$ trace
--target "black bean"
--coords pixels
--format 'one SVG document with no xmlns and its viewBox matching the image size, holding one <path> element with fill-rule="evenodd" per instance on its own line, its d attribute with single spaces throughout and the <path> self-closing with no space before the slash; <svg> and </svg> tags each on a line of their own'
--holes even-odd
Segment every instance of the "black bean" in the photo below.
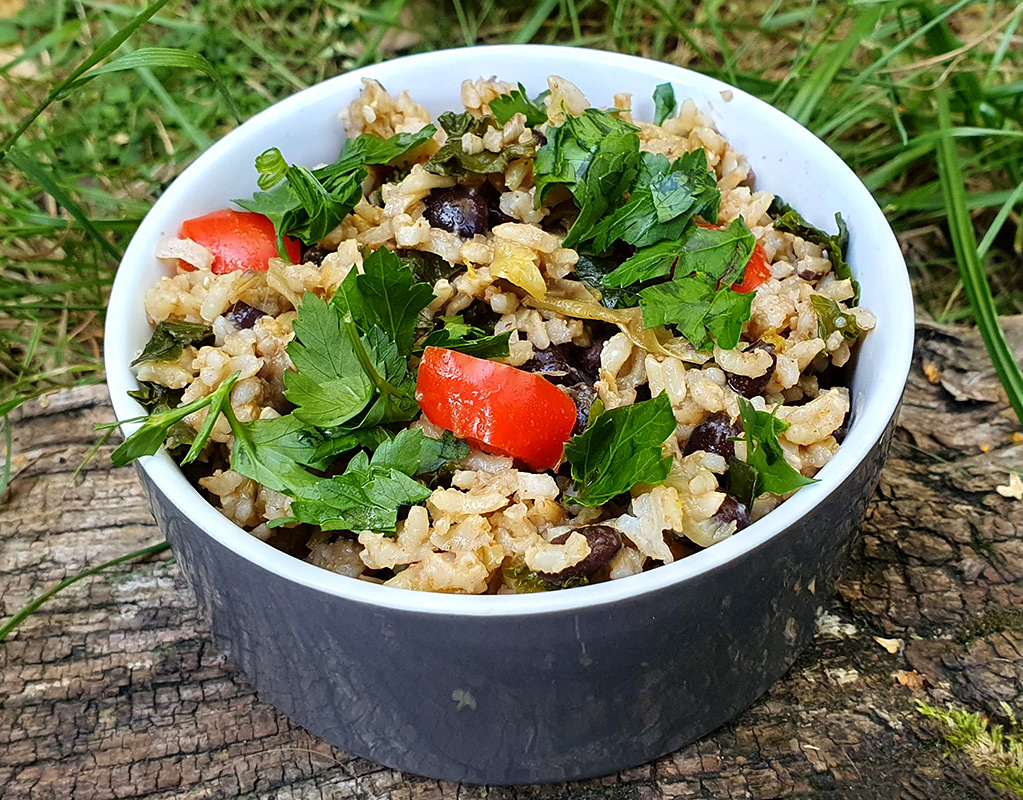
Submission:
<svg viewBox="0 0 1023 800">
<path fill-rule="evenodd" d="M 307 247 L 303 252 L 301 259 L 302 263 L 311 263 L 317 266 L 321 266 L 324 259 L 327 255 L 335 251 L 331 249 L 323 247 L 318 244 Z"/>
<path fill-rule="evenodd" d="M 550 541 L 554 544 L 565 544 L 572 533 L 579 533 L 586 538 L 591 552 L 581 561 L 556 573 L 538 573 L 539 577 L 548 581 L 561 581 L 577 577 L 588 577 L 609 564 L 621 548 L 622 540 L 620 533 L 612 527 L 601 525 L 590 525 L 577 528 L 560 535 Z"/>
<path fill-rule="evenodd" d="M 532 130 L 532 134 L 535 143 L 539 148 L 547 144 L 547 138 L 545 134 L 541 131 L 535 128 Z"/>
<path fill-rule="evenodd" d="M 567 388 L 567 392 L 576 404 L 577 412 L 577 418 L 572 433 L 578 435 L 585 431 L 588 425 L 590 411 L 593 403 L 597 396 L 596 390 L 590 385 L 586 383 L 579 383 Z"/>
<path fill-rule="evenodd" d="M 733 495 L 727 495 L 718 510 L 714 515 L 714 519 L 726 524 L 733 521 L 736 521 L 736 531 L 741 530 L 747 527 L 751 524 L 751 519 L 746 505 L 738 500 Z"/>
<path fill-rule="evenodd" d="M 553 383 L 569 386 L 581 383 L 593 384 L 597 378 L 597 371 L 590 369 L 592 359 L 587 356 L 588 350 L 571 344 L 552 345 L 543 350 L 537 350 L 531 360 L 522 365 L 521 369 L 540 374 Z"/>
<path fill-rule="evenodd" d="M 424 216 L 432 226 L 446 230 L 462 238 L 470 238 L 478 234 L 484 234 L 490 229 L 489 212 L 485 195 L 481 190 L 462 186 L 456 186 L 450 188 L 432 192 L 425 200 Z"/>
<path fill-rule="evenodd" d="M 777 359 L 774 353 L 774 345 L 762 342 L 757 342 L 750 347 L 747 352 L 755 350 L 764 350 L 771 356 L 771 362 L 767 370 L 763 375 L 755 377 L 744 376 L 726 372 L 726 379 L 729 386 L 738 394 L 748 399 L 762 395 L 774 374 Z"/>
<path fill-rule="evenodd" d="M 237 301 L 224 315 L 237 329 L 251 329 L 258 319 L 266 315 L 264 312 L 241 301 Z"/>
<path fill-rule="evenodd" d="M 495 188 L 489 183 L 485 183 L 481 188 L 485 195 L 486 199 L 489 218 L 489 225 L 491 228 L 497 225 L 510 222 L 518 222 L 514 218 L 504 213 L 500 208 L 500 202 L 501 192 Z"/>
<path fill-rule="evenodd" d="M 699 450 L 720 455 L 727 460 L 734 456 L 734 443 L 730 439 L 742 435 L 742 428 L 737 424 L 732 422 L 727 415 L 719 413 L 711 416 L 696 426 L 683 448 L 683 455 L 688 455 Z"/>
</svg>

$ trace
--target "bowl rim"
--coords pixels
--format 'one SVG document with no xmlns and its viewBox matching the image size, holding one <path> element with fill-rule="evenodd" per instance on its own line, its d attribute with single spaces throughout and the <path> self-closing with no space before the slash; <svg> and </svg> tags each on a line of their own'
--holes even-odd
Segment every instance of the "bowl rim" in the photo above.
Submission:
<svg viewBox="0 0 1023 800">
<path fill-rule="evenodd" d="M 561 62 L 576 62 L 581 68 L 596 61 L 644 71 L 653 79 L 697 86 L 710 92 L 730 92 L 785 127 L 814 158 L 832 159 L 862 188 L 883 224 L 875 226 L 885 241 L 874 241 L 875 246 L 885 245 L 902 269 L 892 270 L 890 290 L 902 296 L 896 305 L 907 308 L 903 318 L 889 320 L 891 346 L 885 349 L 886 390 L 867 397 L 860 418 L 833 458 L 818 474 L 819 482 L 806 487 L 744 531 L 696 554 L 633 576 L 563 591 L 513 595 L 459 595 L 407 590 L 348 578 L 284 553 L 244 531 L 199 494 L 164 448 L 137 463 L 168 501 L 212 539 L 252 563 L 302 586 L 354 602 L 415 613 L 472 616 L 523 616 L 591 609 L 645 595 L 694 579 L 758 548 L 809 514 L 842 485 L 878 443 L 897 410 L 910 369 L 914 337 L 914 305 L 908 273 L 893 231 L 860 179 L 826 144 L 778 109 L 733 86 L 685 68 L 635 56 L 583 48 L 530 44 L 522 45 L 481 45 L 406 56 L 338 75 L 280 100 L 222 137 L 186 168 L 157 200 L 129 243 L 112 287 L 105 326 L 104 357 L 108 388 L 117 420 L 137 417 L 142 409 L 126 392 L 138 386 L 125 358 L 112 347 L 128 308 L 142 299 L 129 291 L 127 273 L 151 257 L 157 231 L 147 227 L 159 205 L 174 196 L 231 146 L 239 131 L 255 128 L 267 120 L 369 77 L 440 60 L 450 65 L 453 75 L 461 63 L 473 60 L 482 48 L 497 64 L 556 55 Z M 138 423 L 125 423 L 122 427 L 126 436 L 138 428 Z"/>
</svg>

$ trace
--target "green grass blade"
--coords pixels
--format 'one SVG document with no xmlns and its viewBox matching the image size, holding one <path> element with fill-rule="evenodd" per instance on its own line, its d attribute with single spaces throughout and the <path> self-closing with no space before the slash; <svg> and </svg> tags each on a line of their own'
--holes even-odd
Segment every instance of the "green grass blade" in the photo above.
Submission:
<svg viewBox="0 0 1023 800">
<path fill-rule="evenodd" d="M 0 643 L 4 642 L 8 636 L 46 602 L 60 592 L 81 580 L 110 568 L 127 562 L 145 558 L 163 552 L 171 547 L 166 541 L 154 545 L 148 546 L 82 571 L 73 576 L 67 578 L 51 587 L 36 597 L 13 615 L 4 625 L 0 626 Z"/>
<path fill-rule="evenodd" d="M 979 254 L 972 220 L 968 208 L 963 174 L 954 138 L 950 135 L 939 140 L 937 146 L 939 174 L 951 238 L 956 255 L 963 287 L 997 374 L 1019 419 L 1023 424 L 1023 375 L 1000 326 L 994 301 Z M 937 93 L 939 129 L 950 132 L 953 128 L 947 88 L 940 88 Z"/>
<path fill-rule="evenodd" d="M 67 86 L 114 52 L 148 20 L 167 4 L 170 0 L 155 0 L 140 12 L 127 24 L 119 29 L 98 46 L 70 75 L 50 90 L 45 99 L 28 114 L 11 134 L 0 143 L 0 157 L 4 156 L 21 136 L 46 108 L 56 100 Z"/>
<path fill-rule="evenodd" d="M 1020 183 L 1008 198 L 999 210 L 985 234 L 978 247 L 978 255 L 982 259 L 986 256 L 991 246 L 1010 214 L 1013 207 L 1023 199 L 1023 183 Z"/>
<path fill-rule="evenodd" d="M 511 38 L 512 43 L 527 43 L 534 37 L 544 23 L 559 5 L 559 0 L 543 0 L 537 3 L 533 12 L 528 18 L 523 20 L 522 25 Z"/>
<path fill-rule="evenodd" d="M 10 478 L 12 469 L 13 451 L 13 437 L 12 424 L 8 415 L 4 415 L 0 420 L 4 433 L 5 452 L 3 465 L 0 471 L 0 498 L 2 498 L 10 482 Z"/>
<path fill-rule="evenodd" d="M 127 70 L 148 69 L 166 67 L 195 70 L 208 77 L 225 100 L 233 116 L 240 122 L 241 118 L 233 99 L 216 71 L 205 57 L 200 54 L 175 48 L 157 47 L 145 47 L 126 54 L 111 62 L 93 69 L 67 85 L 57 99 L 78 88 L 99 76 Z"/>
<path fill-rule="evenodd" d="M 805 80 L 786 110 L 787 114 L 801 124 L 808 125 L 821 101 L 831 86 L 840 69 L 847 63 L 855 50 L 874 29 L 880 19 L 883 9 L 879 6 L 868 6 L 859 13 L 846 37 L 832 49 Z"/>
<path fill-rule="evenodd" d="M 63 206 L 83 228 L 89 237 L 107 252 L 115 261 L 120 261 L 121 253 L 93 224 L 88 215 L 36 161 L 19 151 L 10 151 L 7 155 L 8 160 L 18 169 L 49 193 L 59 205 Z"/>
</svg>

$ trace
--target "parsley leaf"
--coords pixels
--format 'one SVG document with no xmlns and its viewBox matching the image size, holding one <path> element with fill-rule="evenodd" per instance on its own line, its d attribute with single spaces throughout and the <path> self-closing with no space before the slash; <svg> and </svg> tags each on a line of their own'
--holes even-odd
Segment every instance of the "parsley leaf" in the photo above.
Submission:
<svg viewBox="0 0 1023 800">
<path fill-rule="evenodd" d="M 729 285 L 741 280 L 755 245 L 755 238 L 740 216 L 726 227 L 719 229 L 691 225 L 679 240 L 661 242 L 639 250 L 604 279 L 604 283 L 611 286 L 622 287 L 674 274 L 679 277 L 698 272 L 714 277 L 720 286 Z"/>
<path fill-rule="evenodd" d="M 303 422 L 320 427 L 338 426 L 349 420 L 366 407 L 374 393 L 373 382 L 363 367 L 351 340 L 342 327 L 342 317 L 333 303 L 329 304 L 310 292 L 304 296 L 299 315 L 294 324 L 295 338 L 287 345 L 287 351 L 297 371 L 284 372 L 285 397 L 297 407 L 292 413 Z"/>
<path fill-rule="evenodd" d="M 377 447 L 370 461 L 370 466 L 382 469 L 395 469 L 409 476 L 433 472 L 448 461 L 464 459 L 470 451 L 467 443 L 446 431 L 441 439 L 428 438 L 420 428 L 410 428 L 401 431 L 392 439 L 386 440 Z"/>
<path fill-rule="evenodd" d="M 150 339 L 139 356 L 131 362 L 131 366 L 143 363 L 173 361 L 180 357 L 185 346 L 199 347 L 214 343 L 213 329 L 209 325 L 167 320 L 157 324 Z"/>
<path fill-rule="evenodd" d="M 155 382 L 140 381 L 140 388 L 126 393 L 150 413 L 157 410 L 166 410 L 177 406 L 180 402 L 183 393 L 183 389 L 171 389 Z"/>
<path fill-rule="evenodd" d="M 517 89 L 513 89 L 507 94 L 500 95 L 489 102 L 490 109 L 500 125 L 504 125 L 517 113 L 523 113 L 526 119 L 526 125 L 532 127 L 546 123 L 548 118 L 546 109 L 543 103 L 543 98 L 548 95 L 549 91 L 542 92 L 535 100 L 530 100 L 526 94 L 525 88 L 520 82 Z"/>
<path fill-rule="evenodd" d="M 291 505 L 295 520 L 316 524 L 325 530 L 380 531 L 395 531 L 399 508 L 423 502 L 432 491 L 411 476 L 434 471 L 448 461 L 463 458 L 469 453 L 468 444 L 448 434 L 439 441 L 426 437 L 420 429 L 406 429 L 379 445 L 371 459 L 363 451 L 354 456 L 342 475 L 320 480 L 310 491 L 301 491 Z M 290 520 L 280 520 L 270 523 L 278 525 Z"/>
<path fill-rule="evenodd" d="M 317 525 L 324 530 L 379 531 L 392 531 L 396 528 L 398 509 L 419 503 L 430 497 L 431 490 L 398 469 L 372 466 L 367 455 L 361 451 L 351 461 L 342 475 L 319 481 L 310 489 L 294 499 L 291 505 L 292 517 L 270 521 L 271 528 L 294 520 Z"/>
<path fill-rule="evenodd" d="M 643 153 L 640 173 L 628 201 L 602 220 L 591 232 L 595 250 L 602 252 L 608 249 L 613 242 L 620 239 L 639 248 L 646 247 L 661 241 L 679 239 L 691 219 L 698 214 L 711 221 L 716 221 L 721 194 L 702 148 L 684 154 L 672 162 L 661 154 Z"/>
<path fill-rule="evenodd" d="M 457 351 L 480 358 L 494 359 L 508 357 L 509 351 L 510 331 L 499 334 L 488 334 L 485 330 L 465 323 L 461 316 L 439 317 L 444 326 L 432 331 L 417 346 L 418 351 L 430 346 L 434 346 Z"/>
<path fill-rule="evenodd" d="M 657 85 L 653 95 L 655 110 L 653 123 L 656 125 L 662 125 L 664 121 L 673 116 L 677 105 L 675 96 L 672 84 L 668 83 Z"/>
<path fill-rule="evenodd" d="M 233 201 L 244 209 L 267 216 L 274 225 L 277 236 L 278 251 L 285 259 L 284 235 L 292 235 L 308 245 L 320 241 L 343 220 L 362 197 L 362 184 L 367 175 L 366 164 L 388 163 L 428 141 L 436 132 L 434 125 L 427 125 L 418 132 L 398 134 L 386 140 L 367 133 L 346 142 L 337 160 L 333 163 L 313 170 L 297 165 L 289 165 L 277 148 L 269 148 L 255 160 L 259 176 L 257 183 L 262 191 L 254 193 L 251 199 L 240 199 Z"/>
<path fill-rule="evenodd" d="M 831 334 L 837 331 L 841 333 L 845 339 L 851 342 L 856 341 L 862 334 L 854 316 L 842 308 L 836 301 L 819 294 L 811 294 L 810 302 L 818 320 L 818 333 L 822 339 L 827 340 Z"/>
<path fill-rule="evenodd" d="M 746 463 L 756 471 L 755 496 L 765 493 L 785 494 L 817 481 L 802 475 L 787 462 L 777 436 L 790 426 L 774 414 L 756 409 L 751 402 L 741 396 L 737 396 L 747 449 Z"/>
<path fill-rule="evenodd" d="M 363 265 L 364 273 L 354 276 L 354 282 L 359 294 L 358 305 L 361 311 L 355 321 L 361 330 L 368 331 L 373 325 L 377 326 L 396 343 L 399 352 L 406 355 L 411 354 L 416 323 L 420 313 L 434 298 L 432 287 L 429 283 L 416 282 L 411 269 L 400 261 L 396 255 L 385 247 L 380 247 L 366 258 Z M 351 283 L 346 281 L 340 290 L 348 295 L 349 304 L 353 303 Z"/>
<path fill-rule="evenodd" d="M 718 288 L 717 281 L 709 275 L 699 273 L 645 288 L 639 293 L 645 328 L 671 324 L 699 350 L 707 350 L 716 342 L 722 349 L 733 349 L 741 337 L 743 323 L 750 318 L 753 293 L 737 293 L 729 287 Z"/>
<path fill-rule="evenodd" d="M 588 108 L 579 116 L 569 116 L 562 125 L 548 131 L 548 142 L 538 152 L 533 166 L 538 200 L 553 184 L 564 184 L 572 191 L 579 214 L 564 240 L 564 247 L 571 247 L 590 238 L 597 222 L 619 203 L 636 179 L 640 163 L 638 128 L 609 112 Z"/>
<path fill-rule="evenodd" d="M 663 482 L 670 469 L 671 458 L 664 455 L 662 444 L 675 431 L 676 422 L 668 396 L 661 394 L 651 399 L 605 411 L 595 418 L 583 433 L 572 437 L 565 447 L 565 459 L 569 462 L 577 493 L 576 502 L 588 506 L 599 506 L 639 483 L 655 484 Z"/>
<path fill-rule="evenodd" d="M 322 480 L 299 465 L 314 463 L 316 451 L 323 441 L 323 435 L 315 429 L 309 427 L 293 414 L 271 419 L 240 422 L 230 410 L 227 415 L 234 437 L 231 452 L 231 469 L 275 491 L 292 493 L 301 490 L 310 489 Z"/>
<path fill-rule="evenodd" d="M 840 279 L 852 279 L 851 269 L 844 255 L 848 247 L 848 228 L 840 213 L 834 214 L 838 231 L 836 234 L 829 234 L 811 225 L 794 209 L 789 206 L 780 198 L 776 197 L 770 212 L 780 215 L 773 221 L 774 230 L 791 233 L 817 245 L 827 252 L 836 277 Z M 859 284 L 853 279 L 854 297 L 853 304 L 859 301 Z"/>
<path fill-rule="evenodd" d="M 489 130 L 502 127 L 494 117 L 489 115 L 477 118 L 468 113 L 457 115 L 447 111 L 438 120 L 448 134 L 447 142 L 424 164 L 427 170 L 436 174 L 448 176 L 463 176 L 469 173 L 478 174 L 488 174 L 503 173 L 513 160 L 534 158 L 536 151 L 535 141 L 531 138 L 525 142 L 512 142 L 504 146 L 496 153 L 485 149 L 478 153 L 467 153 L 462 146 L 462 138 L 467 132 L 482 137 Z"/>
<path fill-rule="evenodd" d="M 115 467 L 122 466 L 142 456 L 154 454 L 165 441 L 173 428 L 191 414 L 204 408 L 210 407 L 207 417 L 207 422 L 195 437 L 183 463 L 193 460 L 205 445 L 217 417 L 227 402 L 232 388 L 241 373 L 235 373 L 227 379 L 211 394 L 198 398 L 187 404 L 155 413 L 144 418 L 141 427 L 122 442 L 111 455 L 111 461 Z"/>
</svg>

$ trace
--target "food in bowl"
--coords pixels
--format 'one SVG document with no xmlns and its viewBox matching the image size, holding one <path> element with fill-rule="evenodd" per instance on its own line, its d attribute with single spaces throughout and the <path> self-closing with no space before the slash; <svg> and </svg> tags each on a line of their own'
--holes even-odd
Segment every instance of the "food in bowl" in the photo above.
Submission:
<svg viewBox="0 0 1023 800">
<path fill-rule="evenodd" d="M 556 590 L 625 577 L 690 555 L 734 535 L 806 485 L 837 451 L 850 408 L 845 366 L 876 319 L 856 304 L 857 288 L 843 256 L 847 238 L 840 214 L 834 235 L 814 228 L 779 199 L 757 188 L 750 167 L 691 100 L 678 107 L 669 84 L 657 88 L 653 123 L 632 119 L 630 96 L 617 95 L 614 109 L 593 109 L 573 83 L 551 76 L 544 94 L 531 100 L 524 87 L 486 79 L 462 83 L 463 111 L 431 116 L 404 92 L 395 98 L 371 80 L 343 114 L 348 140 L 336 162 L 311 169 L 290 164 L 272 147 L 256 160 L 260 191 L 231 208 L 190 219 L 157 250 L 176 272 L 147 290 L 144 307 L 156 330 L 133 365 L 141 387 L 133 395 L 151 414 L 113 455 L 119 464 L 166 446 L 226 517 L 281 550 L 342 575 L 409 589 L 480 594 Z"/>
</svg>

